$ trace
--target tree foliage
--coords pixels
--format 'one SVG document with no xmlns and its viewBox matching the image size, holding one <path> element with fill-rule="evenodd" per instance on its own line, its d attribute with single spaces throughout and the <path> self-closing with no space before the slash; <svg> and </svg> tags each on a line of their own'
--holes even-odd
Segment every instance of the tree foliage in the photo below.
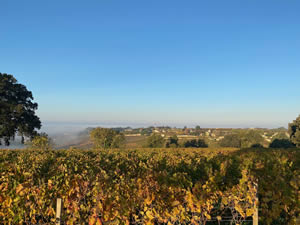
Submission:
<svg viewBox="0 0 300 225">
<path fill-rule="evenodd" d="M 197 125 L 194 130 L 193 134 L 199 136 L 201 132 L 201 127 L 198 125 Z"/>
<path fill-rule="evenodd" d="M 251 148 L 264 148 L 264 146 L 258 143 L 251 145 Z"/>
<path fill-rule="evenodd" d="M 28 137 L 33 138 L 37 133 L 35 129 L 41 129 L 41 124 L 40 119 L 34 114 L 38 107 L 37 103 L 32 102 L 34 99 L 32 94 L 23 84 L 19 84 L 16 79 L 12 76 L 4 73 L 0 73 L 0 145 L 3 140 L 5 145 L 10 145 L 10 139 L 15 137 L 16 133 L 22 136 L 22 142 L 24 142 L 24 137 Z"/>
<path fill-rule="evenodd" d="M 248 148 L 252 146 L 253 145 L 258 144 L 262 144 L 264 141 L 264 139 L 258 131 L 254 130 L 248 130 L 248 131 L 242 134 L 241 135 L 241 147 L 246 148 Z"/>
<path fill-rule="evenodd" d="M 206 140 L 200 139 L 191 139 L 193 140 L 188 140 L 183 143 L 183 147 L 188 148 L 192 148 L 190 147 L 197 148 L 207 148 L 208 146 L 205 141 Z"/>
<path fill-rule="evenodd" d="M 243 130 L 239 132 L 227 135 L 220 141 L 220 146 L 222 147 L 226 147 L 245 148 L 249 148 L 253 146 L 255 147 L 262 146 L 263 146 L 264 140 L 264 139 L 258 130 Z"/>
<path fill-rule="evenodd" d="M 300 147 L 300 114 L 293 122 L 289 124 L 289 129 L 288 131 L 290 135 L 290 139 L 292 143 L 293 143 L 298 147 Z"/>
<path fill-rule="evenodd" d="M 223 147 L 229 147 L 240 148 L 241 146 L 241 140 L 239 135 L 235 134 L 229 134 L 231 135 L 226 135 L 220 142 L 220 146 Z"/>
<path fill-rule="evenodd" d="M 120 133 L 118 134 L 114 137 L 112 142 L 111 144 L 111 148 L 120 148 L 125 146 L 125 141 L 126 143 L 125 137 L 123 133 Z"/>
<path fill-rule="evenodd" d="M 290 141 L 291 140 L 286 139 L 276 139 L 272 141 L 269 146 L 271 148 L 291 148 L 296 146 Z"/>
<path fill-rule="evenodd" d="M 163 137 L 159 134 L 153 134 L 146 139 L 145 147 L 152 148 L 160 148 L 164 147 L 165 143 L 165 141 Z"/>
<path fill-rule="evenodd" d="M 90 134 L 90 138 L 93 143 L 95 148 L 105 148 L 103 149 L 112 148 L 118 148 L 124 145 L 125 139 L 124 134 L 119 132 L 112 129 L 106 128 L 99 128 L 101 127 L 91 130 Z"/>
<path fill-rule="evenodd" d="M 175 148 L 179 146 L 178 139 L 177 135 L 173 135 L 171 138 L 170 136 L 167 142 L 166 145 L 167 148 Z"/>
<path fill-rule="evenodd" d="M 41 133 L 37 135 L 28 143 L 28 144 L 31 149 L 40 150 L 48 150 L 52 149 L 53 145 L 52 139 L 45 133 Z"/>
<path fill-rule="evenodd" d="M 195 130 L 199 131 L 200 129 L 201 131 L 201 128 L 198 124 L 195 128 Z"/>
</svg>

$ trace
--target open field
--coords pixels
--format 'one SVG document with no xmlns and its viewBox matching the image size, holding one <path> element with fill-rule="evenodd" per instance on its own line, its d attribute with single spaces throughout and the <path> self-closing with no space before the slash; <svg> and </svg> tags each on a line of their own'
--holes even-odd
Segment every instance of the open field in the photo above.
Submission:
<svg viewBox="0 0 300 225">
<path fill-rule="evenodd" d="M 128 149 L 138 148 L 142 148 L 146 140 L 147 136 L 126 136 L 125 139 L 125 145 L 124 147 Z M 90 141 L 88 137 L 86 137 L 86 138 L 79 142 L 73 143 L 68 144 L 64 146 L 60 146 L 57 148 L 61 149 L 64 149 L 72 147 L 74 148 L 83 149 L 89 149 L 93 147 L 93 143 Z"/>
<path fill-rule="evenodd" d="M 126 139 L 126 148 L 141 148 L 144 144 L 146 142 L 147 136 L 127 136 L 125 137 Z"/>
<path fill-rule="evenodd" d="M 233 220 L 235 215 L 235 225 L 245 219 L 249 219 L 253 215 L 256 201 L 256 182 L 258 186 L 260 224 L 295 224 L 295 218 L 300 212 L 299 202 L 300 172 L 300 149 L 285 150 L 259 149 L 190 149 L 142 149 L 120 150 L 67 150 L 45 151 L 19 150 L 0 150 L 0 221 L 6 221 L 2 224 L 54 224 L 55 212 L 55 203 L 57 198 L 63 198 L 63 210 L 62 221 L 66 224 L 84 224 L 88 221 L 93 224 L 218 224 L 218 219 L 224 220 L 223 224 L 227 224 L 225 220 Z"/>
</svg>

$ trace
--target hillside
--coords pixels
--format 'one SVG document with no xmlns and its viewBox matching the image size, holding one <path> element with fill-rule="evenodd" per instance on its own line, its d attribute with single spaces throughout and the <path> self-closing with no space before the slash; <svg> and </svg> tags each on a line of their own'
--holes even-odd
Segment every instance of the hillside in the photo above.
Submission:
<svg viewBox="0 0 300 225">
<path fill-rule="evenodd" d="M 226 136 L 231 135 L 247 136 L 249 134 L 257 134 L 260 138 L 256 141 L 264 147 L 268 147 L 270 143 L 276 139 L 288 139 L 289 137 L 286 128 L 270 129 L 259 128 L 239 129 L 217 128 L 203 128 L 199 129 L 193 128 L 183 128 L 159 127 L 137 128 L 132 128 L 128 127 L 124 128 L 118 127 L 120 128 L 111 128 L 118 131 L 124 133 L 126 141 L 125 148 L 134 148 L 143 147 L 144 144 L 147 137 L 153 134 L 158 134 L 162 136 L 166 140 L 176 134 L 179 140 L 183 141 L 193 139 L 204 139 L 209 147 L 220 147 L 220 143 Z M 94 128 L 88 128 L 74 135 L 70 138 L 66 136 L 65 139 L 69 141 L 58 141 L 59 144 L 55 147 L 62 149 L 71 147 L 85 149 L 91 148 L 92 144 L 89 139 L 89 132 Z M 60 136 L 56 138 L 59 138 L 63 140 L 65 136 Z M 252 141 L 255 143 L 256 139 Z M 54 143 L 55 141 L 58 139 L 54 139 Z M 249 145 L 244 147 L 250 147 Z"/>
</svg>

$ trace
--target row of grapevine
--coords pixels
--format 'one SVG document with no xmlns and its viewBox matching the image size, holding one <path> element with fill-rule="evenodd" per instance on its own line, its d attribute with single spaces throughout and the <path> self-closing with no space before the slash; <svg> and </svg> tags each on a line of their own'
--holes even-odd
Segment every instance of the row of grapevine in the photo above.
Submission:
<svg viewBox="0 0 300 225">
<path fill-rule="evenodd" d="M 255 208 L 257 191 L 254 185 L 258 182 L 259 187 L 258 191 L 260 214 L 260 224 L 295 224 L 297 216 L 300 212 L 300 199 L 299 195 L 300 179 L 300 151 L 296 149 L 292 150 L 251 149 L 238 151 L 234 149 L 141 149 L 137 150 L 62 150 L 56 151 L 0 150 L 0 220 L 4 224 L 55 224 L 55 210 L 57 197 L 63 199 L 63 209 L 62 220 L 64 224 L 193 224 L 226 224 L 227 219 L 234 224 L 241 224 L 252 216 Z"/>
</svg>

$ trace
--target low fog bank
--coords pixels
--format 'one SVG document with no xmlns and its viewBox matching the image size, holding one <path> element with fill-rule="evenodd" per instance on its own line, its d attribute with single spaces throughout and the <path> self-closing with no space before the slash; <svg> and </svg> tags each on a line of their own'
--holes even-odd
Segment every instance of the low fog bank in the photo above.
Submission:
<svg viewBox="0 0 300 225">
<path fill-rule="evenodd" d="M 2 145 L 0 145 L 0 149 L 23 149 L 27 147 L 27 146 L 21 143 L 21 138 L 20 136 L 16 136 L 14 141 L 13 139 L 12 141 L 11 139 L 10 144 L 9 146 L 5 146 L 2 142 Z"/>
<path fill-rule="evenodd" d="M 81 142 L 82 140 L 82 132 L 87 128 L 88 124 L 58 123 L 44 123 L 42 127 L 41 132 L 43 132 L 47 133 L 52 140 L 54 144 L 55 147 L 58 148 L 66 146 L 73 144 L 77 144 Z"/>
<path fill-rule="evenodd" d="M 42 122 L 42 128 L 37 132 L 43 132 L 47 133 L 52 140 L 55 148 L 65 148 L 85 142 L 89 139 L 89 129 L 97 127 L 105 127 L 110 128 L 115 127 L 119 127 L 119 125 L 113 124 L 100 124 L 78 123 L 70 123 L 48 122 Z M 16 137 L 14 141 L 11 141 L 10 146 L 0 145 L 0 149 L 23 149 L 28 146 L 21 144 L 21 137 Z"/>
<path fill-rule="evenodd" d="M 99 124 L 77 123 L 64 123 L 44 122 L 42 128 L 39 132 L 43 132 L 47 133 L 52 140 L 55 146 L 55 148 L 67 148 L 73 145 L 76 145 L 85 142 L 89 139 L 89 132 L 90 128 L 101 127 L 118 127 L 117 125 L 105 124 Z"/>
</svg>

